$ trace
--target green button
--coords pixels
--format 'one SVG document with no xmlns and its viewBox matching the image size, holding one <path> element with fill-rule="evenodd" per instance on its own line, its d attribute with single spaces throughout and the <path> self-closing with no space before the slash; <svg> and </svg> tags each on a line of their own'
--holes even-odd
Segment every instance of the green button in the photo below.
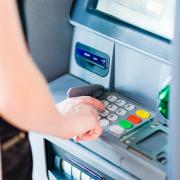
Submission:
<svg viewBox="0 0 180 180">
<path fill-rule="evenodd" d="M 121 119 L 118 121 L 118 125 L 123 128 L 125 129 L 129 129 L 133 127 L 133 124 L 127 120 L 123 119 Z"/>
<path fill-rule="evenodd" d="M 160 91 L 159 96 L 159 104 L 158 108 L 161 114 L 166 118 L 168 118 L 168 111 L 169 113 L 168 107 L 169 103 L 170 89 L 170 85 L 167 85 L 165 88 Z"/>
</svg>

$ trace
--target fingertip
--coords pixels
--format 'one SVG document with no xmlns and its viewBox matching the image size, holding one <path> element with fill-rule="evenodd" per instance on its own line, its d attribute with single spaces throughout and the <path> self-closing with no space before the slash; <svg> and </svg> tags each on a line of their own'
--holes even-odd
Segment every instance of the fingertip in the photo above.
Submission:
<svg viewBox="0 0 180 180">
<path fill-rule="evenodd" d="M 98 134 L 94 133 L 87 133 L 89 134 L 85 134 L 81 136 L 81 140 L 84 141 L 90 141 L 95 140 L 100 136 Z"/>
<path fill-rule="evenodd" d="M 105 110 L 105 106 L 101 101 L 101 106 L 100 110 Z"/>
<path fill-rule="evenodd" d="M 92 130 L 86 133 L 81 136 L 81 140 L 87 141 L 92 140 L 96 140 L 100 135 L 101 137 L 102 131 L 103 133 L 102 129 L 98 123 L 97 124 L 97 125 L 94 130 Z"/>
<path fill-rule="evenodd" d="M 86 103 L 91 105 L 95 107 L 95 108 L 100 110 L 104 110 L 105 108 L 104 104 L 99 100 L 90 96 L 83 96 L 79 97 L 79 101 L 80 100 L 83 102 L 81 103 Z"/>
<path fill-rule="evenodd" d="M 82 138 L 81 136 L 77 136 L 76 139 L 77 142 L 80 142 Z"/>
<path fill-rule="evenodd" d="M 99 110 L 104 110 L 105 108 L 104 104 L 99 100 L 97 99 L 95 99 L 95 102 Z"/>
<path fill-rule="evenodd" d="M 101 124 L 98 124 L 94 131 L 94 133 L 98 135 L 99 137 L 103 132 L 103 131 L 100 125 Z"/>
</svg>

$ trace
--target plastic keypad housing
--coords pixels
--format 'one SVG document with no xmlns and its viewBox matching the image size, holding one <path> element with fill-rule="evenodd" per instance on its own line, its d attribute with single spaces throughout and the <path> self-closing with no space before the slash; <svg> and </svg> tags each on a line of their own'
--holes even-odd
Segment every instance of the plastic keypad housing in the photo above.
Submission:
<svg viewBox="0 0 180 180">
<path fill-rule="evenodd" d="M 115 92 L 108 92 L 101 96 L 99 99 L 105 106 L 105 110 L 99 112 L 99 118 L 100 124 L 104 131 L 110 135 L 111 135 L 117 138 L 120 138 L 125 135 L 136 130 L 137 128 L 142 126 L 149 122 L 153 119 L 154 113 L 150 110 L 135 102 Z"/>
</svg>

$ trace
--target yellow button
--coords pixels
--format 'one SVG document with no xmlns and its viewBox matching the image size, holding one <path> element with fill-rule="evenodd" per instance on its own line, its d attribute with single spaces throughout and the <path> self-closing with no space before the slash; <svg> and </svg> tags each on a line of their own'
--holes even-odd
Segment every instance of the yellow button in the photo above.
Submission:
<svg viewBox="0 0 180 180">
<path fill-rule="evenodd" d="M 136 115 L 142 118 L 142 119 L 146 119 L 150 117 L 152 115 L 148 112 L 143 110 L 137 110 L 136 113 Z"/>
</svg>

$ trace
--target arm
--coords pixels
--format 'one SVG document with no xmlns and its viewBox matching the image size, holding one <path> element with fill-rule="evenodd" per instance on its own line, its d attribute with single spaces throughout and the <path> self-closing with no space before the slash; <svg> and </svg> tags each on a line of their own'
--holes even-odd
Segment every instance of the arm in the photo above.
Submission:
<svg viewBox="0 0 180 180">
<path fill-rule="evenodd" d="M 75 135 L 83 134 L 92 129 L 97 132 L 97 137 L 102 132 L 97 122 L 97 113 L 95 113 L 94 107 L 98 108 L 102 108 L 102 105 L 96 100 L 89 98 L 80 98 L 71 100 L 81 107 L 81 103 L 86 107 L 86 111 L 82 116 L 82 111 L 76 112 L 77 120 L 80 115 L 85 118 L 89 115 L 91 124 L 87 127 L 79 121 L 79 125 L 85 126 L 85 128 L 77 131 L 71 129 L 68 135 L 63 128 L 68 128 L 68 121 L 65 121 L 69 118 L 71 122 L 70 114 L 71 116 L 71 108 L 67 114 L 60 113 L 55 106 L 46 84 L 45 80 L 33 62 L 27 50 L 20 26 L 15 0 L 6 0 L 0 2 L 0 113 L 7 121 L 17 127 L 28 131 L 31 130 L 57 136 L 63 138 L 68 138 Z M 66 108 L 73 102 L 62 105 Z"/>
</svg>

